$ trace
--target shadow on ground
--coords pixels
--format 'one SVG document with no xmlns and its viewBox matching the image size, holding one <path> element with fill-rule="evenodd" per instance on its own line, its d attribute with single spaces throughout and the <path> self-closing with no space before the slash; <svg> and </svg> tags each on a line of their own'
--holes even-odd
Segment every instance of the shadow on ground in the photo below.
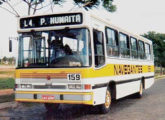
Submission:
<svg viewBox="0 0 165 120">
<path fill-rule="evenodd" d="M 0 110 L 0 118 L 4 118 L 8 120 L 46 120 L 67 119 L 67 120 L 74 119 L 78 120 L 85 119 L 92 120 L 94 117 L 94 119 L 98 119 L 102 118 L 105 119 L 110 116 L 110 117 L 114 115 L 112 114 L 117 114 L 121 111 L 134 104 L 139 101 L 139 100 L 132 95 L 130 96 L 129 96 L 113 102 L 111 106 L 111 111 L 107 114 L 101 114 L 99 113 L 99 109 L 96 107 L 87 106 L 83 105 L 71 105 L 61 104 L 60 108 L 56 111 L 52 112 L 48 112 L 45 108 L 43 104 L 33 105 L 35 106 L 30 107 L 20 106 L 17 108 L 12 108 L 2 112 Z M 145 92 L 143 98 L 140 99 L 143 99 L 149 95 Z M 111 118 L 109 119 L 111 120 Z"/>
</svg>

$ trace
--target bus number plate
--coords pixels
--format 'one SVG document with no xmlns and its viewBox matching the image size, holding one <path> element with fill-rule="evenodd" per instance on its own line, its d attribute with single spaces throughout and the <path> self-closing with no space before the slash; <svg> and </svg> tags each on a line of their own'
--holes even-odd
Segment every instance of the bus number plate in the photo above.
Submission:
<svg viewBox="0 0 165 120">
<path fill-rule="evenodd" d="M 54 100 L 56 98 L 52 95 L 42 95 L 42 99 L 45 100 Z"/>
<path fill-rule="evenodd" d="M 81 79 L 81 75 L 79 74 L 68 74 L 67 77 L 68 80 L 71 81 L 77 81 Z"/>
</svg>

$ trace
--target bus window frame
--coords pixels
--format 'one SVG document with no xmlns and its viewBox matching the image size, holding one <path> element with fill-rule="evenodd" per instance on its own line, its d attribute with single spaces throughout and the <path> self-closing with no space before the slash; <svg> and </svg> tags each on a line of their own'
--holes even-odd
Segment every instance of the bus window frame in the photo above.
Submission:
<svg viewBox="0 0 165 120">
<path fill-rule="evenodd" d="M 96 70 L 99 69 L 103 68 L 106 64 L 106 55 L 105 44 L 105 40 L 104 35 L 105 35 L 103 31 L 101 30 L 95 29 L 97 28 L 92 28 L 92 32 L 91 30 L 93 40 L 92 41 L 93 45 L 92 43 L 93 51 L 92 49 L 93 53 L 93 65 Z M 102 42 L 103 47 L 104 57 L 104 63 L 100 65 L 96 66 L 95 63 L 95 47 L 94 43 L 95 45 L 94 36 L 94 31 L 98 31 L 101 32 L 102 36 L 102 40 L 103 44 Z"/>
<path fill-rule="evenodd" d="M 146 49 L 145 44 L 149 45 L 149 50 L 150 60 L 149 58 L 148 60 L 146 55 L 146 60 L 149 61 L 153 60 L 152 59 L 151 46 L 152 45 L 146 42 L 144 42 L 144 45 L 145 49 Z M 145 56 L 146 54 L 146 50 L 145 51 Z"/>
<path fill-rule="evenodd" d="M 151 43 L 150 46 L 151 55 L 151 59 L 149 60 L 154 61 L 154 54 L 153 47 L 153 43 Z"/>
<path fill-rule="evenodd" d="M 125 34 L 127 33 L 119 32 L 118 36 L 119 40 L 119 55 L 121 59 L 130 59 L 131 57 L 131 52 L 130 39 L 129 35 Z M 121 51 L 121 47 L 120 34 L 125 35 L 126 36 L 129 43 L 126 45 L 129 45 L 129 57 L 122 57 Z"/>
<path fill-rule="evenodd" d="M 144 60 L 142 61 L 146 60 L 145 51 L 145 44 L 143 43 L 146 43 L 142 40 L 138 40 L 138 59 L 140 60 Z M 140 47 L 139 43 L 142 42 L 143 44 L 144 56 L 144 58 L 142 59 L 140 58 L 139 53 L 141 52 L 139 48 Z"/>
<path fill-rule="evenodd" d="M 105 27 L 105 38 L 106 36 L 105 41 L 106 39 L 105 44 L 106 54 L 108 57 L 117 58 L 120 56 L 120 46 L 119 35 L 119 31 L 113 28 L 106 26 Z M 108 39 L 108 35 L 107 31 L 108 29 L 113 30 L 115 33 L 115 40 L 117 45 L 116 46 L 118 50 L 118 55 L 117 56 L 111 55 L 109 55 L 107 51 L 107 47 L 108 43 L 107 45 Z"/>
<path fill-rule="evenodd" d="M 138 39 L 134 37 L 130 36 L 130 48 L 131 58 L 134 60 L 138 60 Z M 133 51 L 132 46 L 131 39 L 135 39 L 136 41 L 136 48 L 137 54 L 137 58 L 133 58 L 132 55 L 132 49 Z"/>
</svg>

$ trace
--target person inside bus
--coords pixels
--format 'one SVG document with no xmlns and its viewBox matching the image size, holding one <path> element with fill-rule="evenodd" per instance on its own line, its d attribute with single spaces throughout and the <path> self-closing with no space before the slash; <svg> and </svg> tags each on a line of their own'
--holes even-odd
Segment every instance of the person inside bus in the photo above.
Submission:
<svg viewBox="0 0 165 120">
<path fill-rule="evenodd" d="M 73 54 L 71 49 L 68 44 L 65 44 L 64 49 L 66 55 L 72 55 Z"/>
<path fill-rule="evenodd" d="M 66 54 L 65 53 L 63 44 L 61 40 L 60 40 L 58 36 L 55 36 L 55 37 L 54 41 L 53 39 L 50 45 L 51 49 L 52 49 L 52 53 L 51 57 L 50 61 L 51 59 L 51 62 L 56 60 L 57 58 L 64 57 Z"/>
</svg>

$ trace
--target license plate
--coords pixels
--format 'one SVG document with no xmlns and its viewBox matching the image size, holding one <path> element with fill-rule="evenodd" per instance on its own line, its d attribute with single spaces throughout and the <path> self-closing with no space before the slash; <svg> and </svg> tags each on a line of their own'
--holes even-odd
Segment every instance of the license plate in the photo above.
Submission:
<svg viewBox="0 0 165 120">
<path fill-rule="evenodd" d="M 42 95 L 42 99 L 45 100 L 54 100 L 55 98 L 55 96 L 51 95 Z"/>
</svg>

